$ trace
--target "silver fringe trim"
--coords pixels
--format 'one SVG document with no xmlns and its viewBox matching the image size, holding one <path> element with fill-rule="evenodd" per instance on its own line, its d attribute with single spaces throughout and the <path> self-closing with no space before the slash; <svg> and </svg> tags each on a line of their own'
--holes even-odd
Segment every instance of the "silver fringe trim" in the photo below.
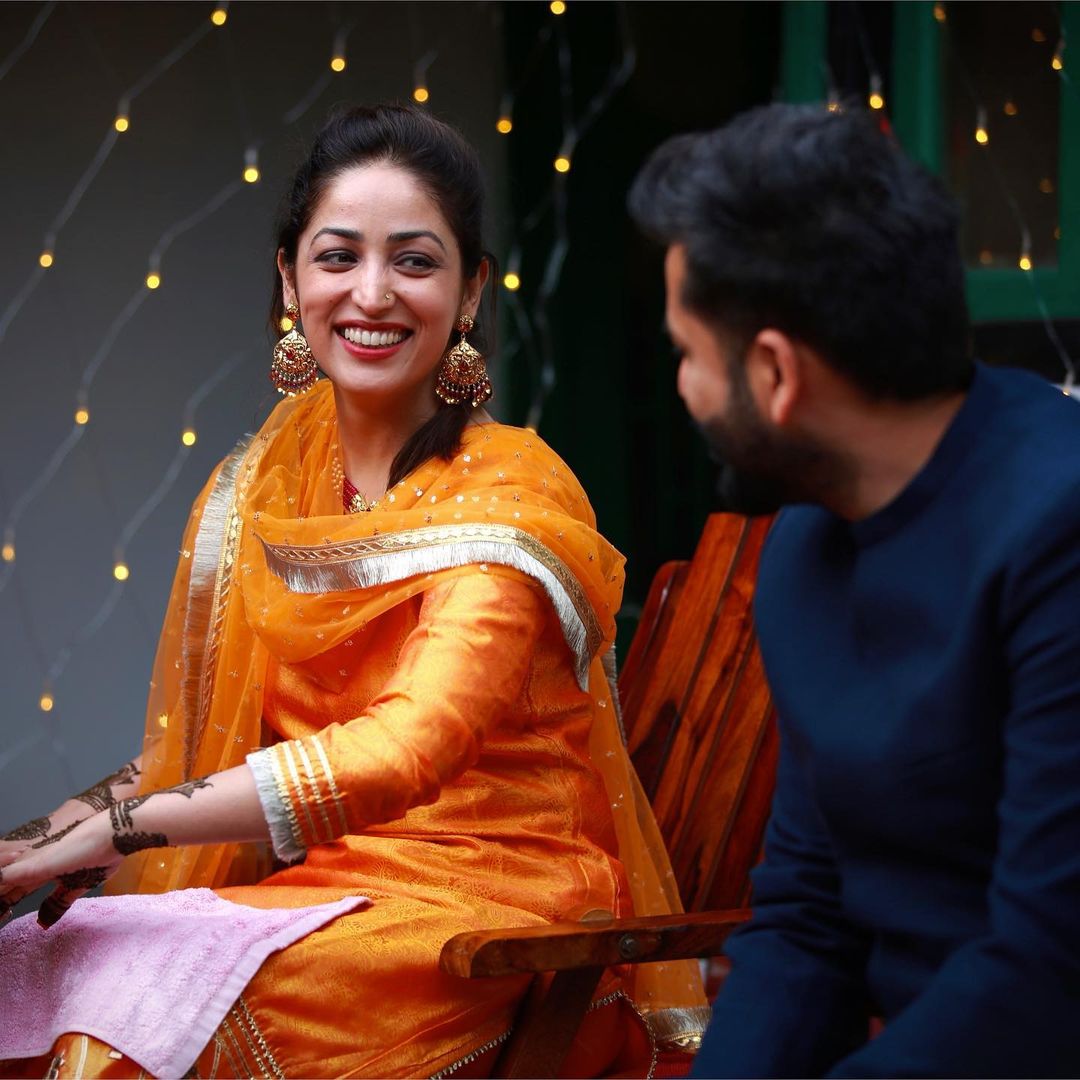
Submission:
<svg viewBox="0 0 1080 1080">
<path fill-rule="evenodd" d="M 708 1005 L 686 1008 L 671 1008 L 644 1013 L 644 1018 L 652 1035 L 661 1050 L 678 1050 L 689 1053 L 696 1053 L 700 1048 L 704 1033 L 711 1017 L 711 1009 Z"/>
<path fill-rule="evenodd" d="M 605 675 L 609 688 L 612 704 L 615 714 L 620 735 L 624 746 L 629 746 L 622 716 L 621 701 L 619 696 L 616 648 L 614 640 L 602 657 L 602 661 Z"/>
<path fill-rule="evenodd" d="M 563 562 L 532 535 L 514 527 L 493 524 L 419 529 L 338 544 L 304 547 L 263 543 L 269 569 L 294 593 L 316 594 L 389 584 L 422 574 L 474 564 L 495 563 L 516 569 L 537 581 L 551 600 L 567 643 L 575 660 L 575 673 L 580 689 L 588 690 L 589 664 L 603 642 L 598 620 L 579 582 Z"/>
<path fill-rule="evenodd" d="M 214 631 L 218 621 L 217 612 L 222 600 L 220 575 L 229 543 L 229 524 L 234 512 L 236 478 L 251 440 L 248 436 L 223 460 L 212 490 L 206 501 L 195 539 L 183 634 L 182 655 L 183 668 L 180 690 L 180 702 L 184 734 L 185 776 L 190 779 L 202 731 L 203 719 L 212 684 L 216 644 Z"/>
<path fill-rule="evenodd" d="M 478 1058 L 485 1053 L 507 1041 L 511 1033 L 511 1029 L 490 1040 L 475 1050 L 431 1076 L 430 1080 L 443 1080 Z"/>
</svg>

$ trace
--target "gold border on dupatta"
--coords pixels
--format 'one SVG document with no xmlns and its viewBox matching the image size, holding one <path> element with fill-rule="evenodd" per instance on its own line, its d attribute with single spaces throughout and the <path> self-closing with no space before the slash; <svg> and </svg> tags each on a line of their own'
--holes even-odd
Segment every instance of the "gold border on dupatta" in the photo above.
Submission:
<svg viewBox="0 0 1080 1080">
<path fill-rule="evenodd" d="M 315 594 L 396 582 L 413 576 L 476 563 L 492 562 L 516 568 L 539 582 L 552 600 L 568 643 L 577 660 L 578 681 L 584 689 L 587 685 L 589 663 L 602 644 L 603 636 L 597 616 L 579 580 L 559 557 L 527 531 L 511 526 L 493 523 L 455 526 L 433 526 L 336 543 L 308 546 L 270 543 L 262 539 L 269 569 L 293 592 Z"/>
<path fill-rule="evenodd" d="M 231 586 L 232 571 L 241 536 L 242 524 L 237 504 L 237 489 L 242 465 L 252 449 L 253 440 L 249 437 L 241 441 L 223 461 L 211 491 L 205 502 L 195 540 L 183 635 L 183 673 L 180 697 L 184 736 L 184 777 L 190 779 L 210 708 L 215 664 Z M 264 443 L 255 444 L 254 455 L 261 455 Z"/>
</svg>

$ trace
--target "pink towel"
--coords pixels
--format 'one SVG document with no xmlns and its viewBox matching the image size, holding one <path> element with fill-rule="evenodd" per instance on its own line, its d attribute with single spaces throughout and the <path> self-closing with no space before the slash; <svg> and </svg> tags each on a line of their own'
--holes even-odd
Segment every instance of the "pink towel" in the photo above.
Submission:
<svg viewBox="0 0 1080 1080">
<path fill-rule="evenodd" d="M 0 1059 L 34 1057 L 48 1053 L 59 1034 L 78 1031 L 108 1043 L 157 1077 L 178 1077 L 187 1072 L 265 958 L 338 917 L 371 903 L 366 897 L 348 897 L 334 903 L 295 909 L 258 909 L 225 901 L 208 889 L 193 889 L 161 894 L 80 899 L 48 932 L 38 926 L 34 915 L 24 916 L 0 930 Z"/>
</svg>

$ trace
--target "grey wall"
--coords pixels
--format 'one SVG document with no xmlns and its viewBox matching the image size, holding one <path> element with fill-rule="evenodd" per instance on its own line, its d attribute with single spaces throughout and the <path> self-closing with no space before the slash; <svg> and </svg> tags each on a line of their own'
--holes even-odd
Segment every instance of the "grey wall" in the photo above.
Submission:
<svg viewBox="0 0 1080 1080">
<path fill-rule="evenodd" d="M 26 288 L 31 290 L 0 339 L 0 522 L 16 521 L 16 561 L 0 565 L 0 832 L 47 810 L 137 752 L 151 662 L 188 506 L 213 466 L 242 433 L 256 427 L 277 398 L 266 379 L 270 348 L 264 325 L 271 278 L 271 219 L 283 185 L 306 139 L 335 100 L 373 101 L 411 95 L 415 62 L 437 50 L 426 75 L 434 111 L 458 124 L 482 152 L 494 191 L 500 191 L 504 171 L 494 122 L 502 92 L 500 6 L 475 3 L 232 3 L 224 29 L 212 29 L 130 103 L 131 126 L 116 142 L 55 242 L 55 265 L 35 279 L 45 235 L 109 133 L 120 96 L 208 20 L 211 3 L 56 5 L 26 52 L 16 51 L 43 10 L 39 4 L 0 4 L 0 128 L 2 132 L 0 326 Z M 162 258 L 160 289 L 145 290 L 148 257 L 164 233 L 207 205 L 242 173 L 245 147 L 258 140 L 261 181 L 240 185 L 215 212 L 178 237 Z M 117 539 L 174 473 L 175 480 L 125 548 L 131 579 L 118 587 L 112 574 Z M 179 437 L 192 393 L 218 375 L 221 381 L 196 410 L 197 444 L 184 452 Z M 335 34 L 349 25 L 346 73 L 324 79 Z M 79 434 L 73 422 L 80 382 L 90 366 L 98 366 L 87 395 L 91 421 Z M 329 80 L 295 124 L 281 120 L 322 79 Z M 56 708 L 45 714 L 37 705 L 51 667 Z M 102 348 L 125 307 L 133 312 L 109 348 Z M 50 479 L 48 464 L 59 453 L 62 459 Z M 488 243 L 501 250 L 496 228 Z"/>
</svg>

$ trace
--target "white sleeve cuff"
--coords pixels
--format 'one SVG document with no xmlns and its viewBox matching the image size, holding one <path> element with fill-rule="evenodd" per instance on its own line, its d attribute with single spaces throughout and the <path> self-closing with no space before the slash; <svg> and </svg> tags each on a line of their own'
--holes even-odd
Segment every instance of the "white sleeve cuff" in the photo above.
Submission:
<svg viewBox="0 0 1080 1080">
<path fill-rule="evenodd" d="M 288 864 L 296 862 L 305 856 L 306 850 L 294 831 L 291 810 L 282 793 L 275 775 L 275 763 L 270 748 L 264 748 L 247 755 L 246 762 L 252 772 L 261 806 L 269 828 L 273 850 L 278 859 Z"/>
</svg>

